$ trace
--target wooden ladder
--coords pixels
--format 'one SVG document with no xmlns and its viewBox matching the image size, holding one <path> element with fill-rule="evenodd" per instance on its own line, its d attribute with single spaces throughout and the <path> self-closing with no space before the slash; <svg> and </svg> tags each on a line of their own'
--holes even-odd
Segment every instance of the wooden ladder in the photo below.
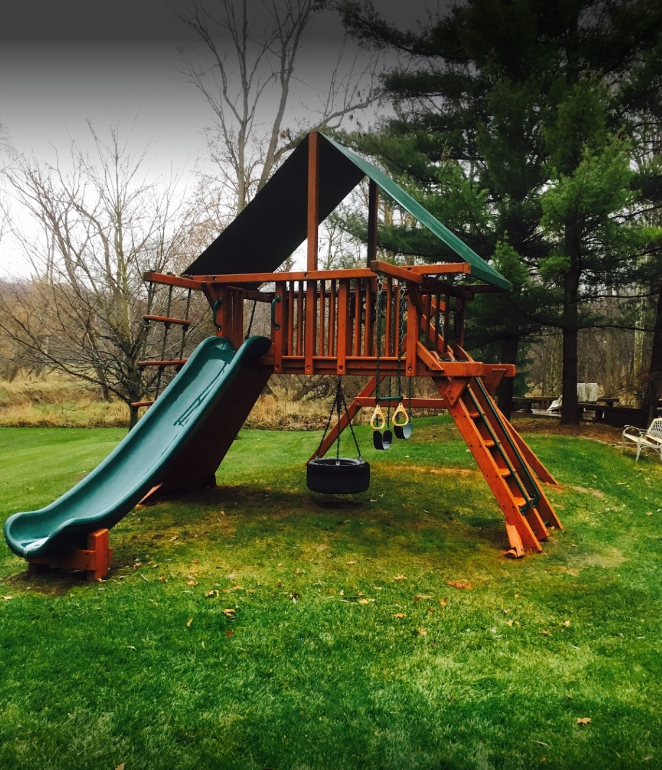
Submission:
<svg viewBox="0 0 662 770">
<path fill-rule="evenodd" d="M 562 527 L 560 521 L 539 483 L 535 478 L 533 469 L 525 457 L 533 455 L 500 412 L 481 379 L 476 377 L 469 379 L 460 396 L 449 410 L 505 516 L 510 548 L 507 555 L 520 558 L 527 551 L 542 551 L 541 541 L 549 536 L 549 529 Z"/>
<path fill-rule="evenodd" d="M 158 367 L 158 372 L 156 384 L 156 391 L 154 399 L 134 402 L 130 405 L 136 408 L 151 406 L 158 397 L 160 390 L 162 373 L 166 367 L 175 367 L 178 373 L 188 359 L 182 357 L 187 333 L 192 321 L 188 318 L 171 317 L 170 312 L 172 301 L 173 286 L 169 285 L 168 290 L 167 315 L 156 315 L 148 313 L 142 316 L 146 326 L 152 323 L 163 324 L 164 330 L 160 360 L 144 360 L 138 361 L 138 366 L 142 369 L 149 367 Z M 181 326 L 182 335 L 179 358 L 165 359 L 167 339 L 171 326 Z M 186 316 L 190 312 L 191 291 L 189 287 L 186 305 Z"/>
</svg>

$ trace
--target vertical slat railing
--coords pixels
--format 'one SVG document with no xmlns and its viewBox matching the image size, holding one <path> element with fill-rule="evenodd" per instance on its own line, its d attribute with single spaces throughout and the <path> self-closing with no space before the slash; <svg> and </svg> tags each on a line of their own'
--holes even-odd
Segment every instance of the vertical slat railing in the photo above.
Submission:
<svg viewBox="0 0 662 770">
<path fill-rule="evenodd" d="M 326 317 L 326 281 L 323 280 L 319 282 L 318 291 L 319 295 L 318 330 L 317 355 L 320 356 L 325 356 L 325 339 Z"/>
<path fill-rule="evenodd" d="M 349 279 L 341 279 L 338 286 L 337 333 L 336 346 L 337 368 L 340 373 L 346 372 L 346 359 L 351 338 L 350 300 Z"/>
<path fill-rule="evenodd" d="M 364 322 L 364 350 L 363 355 L 368 356 L 374 355 L 374 344 L 372 332 L 372 282 L 367 278 L 364 282 L 365 311 Z"/>
<path fill-rule="evenodd" d="M 337 287 L 336 280 L 330 280 L 330 287 L 329 311 L 328 334 L 328 352 L 329 356 L 336 356 L 336 342 L 334 334 L 336 322 L 336 313 Z"/>
<path fill-rule="evenodd" d="M 304 302 L 305 304 L 303 289 L 303 281 L 298 281 L 297 286 L 297 351 L 296 355 L 301 356 L 303 355 L 303 346 L 304 348 L 303 340 L 304 318 Z"/>
<path fill-rule="evenodd" d="M 305 339 L 304 346 L 305 374 L 314 374 L 314 361 L 316 336 L 317 314 L 317 304 L 316 300 L 317 286 L 317 281 L 313 280 L 306 281 L 305 322 Z"/>
<path fill-rule="evenodd" d="M 354 318 L 353 349 L 352 355 L 356 356 L 360 356 L 361 330 L 361 279 L 357 279 L 353 295 Z"/>
</svg>

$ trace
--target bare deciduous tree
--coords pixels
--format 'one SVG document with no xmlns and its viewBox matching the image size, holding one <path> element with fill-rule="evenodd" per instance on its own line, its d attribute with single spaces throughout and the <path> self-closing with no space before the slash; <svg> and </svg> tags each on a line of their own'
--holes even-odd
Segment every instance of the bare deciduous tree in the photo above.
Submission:
<svg viewBox="0 0 662 770">
<path fill-rule="evenodd" d="M 192 30 L 201 46 L 182 50 L 186 75 L 205 97 L 215 116 L 215 124 L 209 133 L 208 142 L 212 157 L 218 166 L 223 182 L 235 198 L 234 214 L 238 213 L 265 184 L 281 160 L 299 141 L 302 131 L 295 129 L 295 121 L 289 111 L 295 83 L 302 85 L 305 76 L 297 72 L 297 60 L 312 24 L 320 14 L 331 11 L 331 3 L 324 0 L 189 0 L 176 7 L 177 17 Z M 311 116 L 304 121 L 308 128 L 337 128 L 344 117 L 367 107 L 378 98 L 376 75 L 377 54 L 351 52 L 347 39 L 343 38 L 329 67 L 324 85 L 317 89 L 310 82 L 306 110 Z"/>
<path fill-rule="evenodd" d="M 182 214 L 174 181 L 163 185 L 147 184 L 140 174 L 143 157 L 133 158 L 117 127 L 111 130 L 107 142 L 91 129 L 95 148 L 91 157 L 73 145 L 67 171 L 59 160 L 52 166 L 19 157 L 5 174 L 17 198 L 40 227 L 36 238 L 17 233 L 32 267 L 31 280 L 6 282 L 0 301 L 0 326 L 6 335 L 16 341 L 33 361 L 53 367 L 101 388 L 105 397 L 115 396 L 129 405 L 131 426 L 136 423 L 137 411 L 131 404 L 142 399 L 146 387 L 137 363 L 146 353 L 147 328 L 142 318 L 155 292 L 143 283 L 142 273 L 149 269 L 165 271 L 173 267 L 186 242 L 187 224 Z M 152 313 L 161 312 L 153 305 Z"/>
</svg>

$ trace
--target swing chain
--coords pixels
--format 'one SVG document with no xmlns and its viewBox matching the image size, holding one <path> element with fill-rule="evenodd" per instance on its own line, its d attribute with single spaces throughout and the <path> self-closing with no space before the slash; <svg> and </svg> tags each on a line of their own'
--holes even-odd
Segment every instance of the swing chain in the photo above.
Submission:
<svg viewBox="0 0 662 770">
<path fill-rule="evenodd" d="M 362 459 L 360 448 L 353 429 L 352 420 L 349 415 L 347 403 L 344 394 L 341 377 L 339 377 L 337 384 L 335 396 L 324 431 L 322 438 L 315 454 L 315 458 L 319 458 L 319 453 L 330 427 L 334 412 L 336 412 L 337 418 L 338 435 L 336 439 L 336 460 L 339 461 L 340 457 L 340 430 L 341 406 L 347 417 L 349 427 L 357 452 L 359 461 Z"/>
</svg>

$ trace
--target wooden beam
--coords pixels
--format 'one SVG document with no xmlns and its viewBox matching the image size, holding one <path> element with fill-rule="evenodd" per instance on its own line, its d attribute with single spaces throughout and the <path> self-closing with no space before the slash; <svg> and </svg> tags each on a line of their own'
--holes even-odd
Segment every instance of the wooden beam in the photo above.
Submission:
<svg viewBox="0 0 662 770">
<path fill-rule="evenodd" d="M 375 182 L 371 179 L 369 185 L 369 199 L 368 222 L 367 266 L 377 259 L 377 236 L 378 214 L 378 206 L 379 202 L 378 193 L 378 188 Z"/>
<path fill-rule="evenodd" d="M 147 271 L 143 273 L 143 279 L 146 281 L 165 285 L 169 285 L 203 291 L 205 281 L 201 278 L 194 279 L 189 277 L 185 277 L 172 274 L 165 274 L 152 271 Z"/>
<path fill-rule="evenodd" d="M 435 294 L 440 293 L 448 294 L 466 300 L 470 300 L 474 297 L 463 288 L 453 286 L 445 283 L 434 278 L 421 275 L 406 267 L 398 266 L 379 260 L 375 260 L 370 264 L 370 268 L 377 273 L 381 273 L 395 277 L 401 280 L 416 284 L 426 291 L 431 292 Z"/>
<path fill-rule="evenodd" d="M 446 264 L 440 264 L 422 265 L 406 266 L 405 269 L 423 275 L 450 274 L 471 274 L 471 266 L 467 263 L 450 263 Z"/>
<path fill-rule="evenodd" d="M 376 278 L 375 272 L 367 268 L 356 268 L 345 270 L 304 271 L 288 272 L 254 273 L 238 273 L 232 274 L 199 276 L 198 280 L 204 284 L 234 285 L 239 284 L 256 284 L 271 283 L 279 281 L 325 280 L 363 278 Z M 177 276 L 165 276 L 177 279 Z"/>
<path fill-rule="evenodd" d="M 313 131 L 308 134 L 308 199 L 307 222 L 307 267 L 309 271 L 316 271 L 318 266 L 318 228 L 319 206 L 319 154 L 318 150 L 319 136 L 318 132 Z"/>
</svg>

